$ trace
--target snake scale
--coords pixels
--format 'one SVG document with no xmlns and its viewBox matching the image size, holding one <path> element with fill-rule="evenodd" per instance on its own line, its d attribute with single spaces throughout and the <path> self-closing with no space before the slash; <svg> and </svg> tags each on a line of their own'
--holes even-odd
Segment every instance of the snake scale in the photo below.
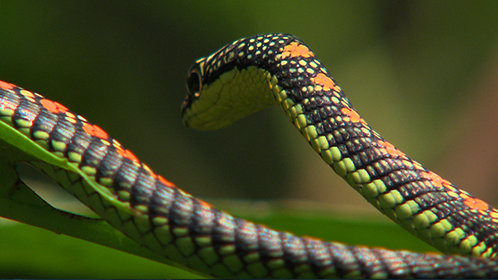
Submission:
<svg viewBox="0 0 498 280">
<path fill-rule="evenodd" d="M 239 39 L 208 56 L 197 60 L 190 70 L 187 79 L 188 95 L 182 107 L 183 122 L 189 127 L 200 129 L 212 129 L 225 126 L 249 114 L 273 104 L 279 104 L 289 119 L 328 165 L 381 212 L 412 233 L 448 255 L 402 251 L 348 245 L 282 232 L 232 216 L 185 192 L 155 172 L 101 128 L 56 102 L 7 82 L 0 82 L 0 120 L 13 129 L 9 133 L 21 134 L 30 145 L 42 148 L 64 161 L 65 165 L 59 166 L 40 160 L 31 160 L 31 164 L 47 174 L 113 226 L 137 242 L 179 264 L 212 276 L 251 278 L 442 278 L 447 277 L 498 278 L 498 211 L 487 203 L 467 193 L 410 158 L 384 139 L 361 118 L 329 73 L 306 44 L 290 34 L 268 34 Z"/>
</svg>

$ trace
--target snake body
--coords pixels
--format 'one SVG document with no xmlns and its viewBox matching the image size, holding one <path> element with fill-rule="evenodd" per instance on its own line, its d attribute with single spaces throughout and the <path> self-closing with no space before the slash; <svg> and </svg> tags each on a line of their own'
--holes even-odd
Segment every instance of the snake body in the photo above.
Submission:
<svg viewBox="0 0 498 280">
<path fill-rule="evenodd" d="M 225 46 L 210 56 L 197 60 L 190 70 L 187 81 L 189 93 L 182 107 L 183 120 L 187 126 L 202 129 L 211 129 L 225 126 L 248 114 L 273 104 L 279 104 L 292 122 L 323 160 L 380 211 L 412 233 L 449 255 L 395 251 L 379 248 L 357 247 L 279 231 L 232 216 L 185 192 L 155 172 L 102 129 L 58 103 L 9 83 L 0 82 L 0 120 L 13 129 L 9 133 L 20 133 L 30 145 L 45 149 L 63 162 L 57 164 L 35 159 L 29 163 L 41 169 L 112 225 L 140 244 L 180 264 L 213 276 L 253 278 L 315 278 L 345 277 L 362 278 L 386 278 L 498 277 L 498 211 L 487 203 L 467 193 L 410 158 L 381 137 L 360 117 L 335 81 L 309 48 L 300 40 L 289 34 L 269 34 L 240 39 Z"/>
</svg>

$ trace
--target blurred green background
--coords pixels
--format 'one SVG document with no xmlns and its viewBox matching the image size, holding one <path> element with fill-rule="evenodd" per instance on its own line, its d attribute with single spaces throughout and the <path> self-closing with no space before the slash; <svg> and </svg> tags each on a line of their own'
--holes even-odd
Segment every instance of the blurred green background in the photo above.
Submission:
<svg viewBox="0 0 498 280">
<path fill-rule="evenodd" d="M 154 169 L 189 192 L 223 207 L 274 225 L 311 235 L 313 223 L 354 223 L 378 218 L 380 228 L 391 226 L 371 210 L 369 205 L 325 166 L 277 108 L 266 110 L 219 131 L 199 132 L 182 127 L 179 108 L 185 95 L 184 75 L 193 61 L 240 37 L 261 33 L 278 32 L 292 33 L 305 41 L 329 69 L 364 118 L 386 138 L 414 158 L 456 184 L 496 205 L 498 197 L 494 189 L 497 183 L 498 95 L 498 1 L 139 1 L 0 1 L 0 79 L 40 93 L 65 105 L 103 128 Z M 127 256 L 90 244 L 21 225 L 5 222 L 0 224 L 0 277 L 189 277 L 185 274 L 165 274 L 161 265 L 130 258 L 125 266 L 119 265 Z M 291 216 L 288 225 L 278 223 L 290 217 L 275 210 L 274 204 L 264 202 L 246 205 L 238 200 L 265 201 L 282 201 Z M 357 243 L 370 243 L 360 236 L 355 240 L 342 240 L 330 229 L 315 234 L 322 237 Z M 371 233 L 373 244 L 387 246 L 380 241 L 382 234 Z M 305 215 L 301 223 L 291 220 L 310 209 L 316 214 Z M 329 221 L 323 213 L 342 213 Z M 354 227 L 346 236 L 354 236 L 359 230 Z M 362 217 L 348 221 L 350 214 Z M 94 254 L 104 256 L 92 262 Z"/>
</svg>

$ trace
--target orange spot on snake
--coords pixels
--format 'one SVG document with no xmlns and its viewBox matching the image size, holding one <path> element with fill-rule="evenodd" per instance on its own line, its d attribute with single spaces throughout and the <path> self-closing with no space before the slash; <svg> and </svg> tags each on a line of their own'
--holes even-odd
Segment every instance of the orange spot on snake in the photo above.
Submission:
<svg viewBox="0 0 498 280">
<path fill-rule="evenodd" d="M 0 81 L 0 88 L 2 89 L 9 90 L 15 88 L 13 87 L 17 87 L 13 84 L 2 81 Z"/>
<path fill-rule="evenodd" d="M 129 150 L 128 149 L 124 149 L 119 143 L 120 142 L 115 141 L 113 144 L 113 145 L 116 149 L 119 155 L 132 161 L 134 164 L 139 165 L 140 163 L 139 159 Z M 146 166 L 145 168 L 150 170 L 151 169 Z"/>
<path fill-rule="evenodd" d="M 293 42 L 288 45 L 285 46 L 282 54 L 282 58 L 291 57 L 312 57 L 314 56 L 313 52 L 311 52 L 307 46 L 300 44 L 296 42 Z"/>
<path fill-rule="evenodd" d="M 379 149 L 384 152 L 386 152 L 392 156 L 405 157 L 406 155 L 395 147 L 394 145 L 386 141 L 379 140 L 378 142 L 381 146 Z"/>
<path fill-rule="evenodd" d="M 325 90 L 329 90 L 331 89 L 337 92 L 341 91 L 340 90 L 340 88 L 336 85 L 332 79 L 323 73 L 319 73 L 316 77 L 310 79 L 314 82 L 324 87 Z"/>
<path fill-rule="evenodd" d="M 431 180 L 433 184 L 441 186 L 451 190 L 454 191 L 456 190 L 451 184 L 449 181 L 444 179 L 437 174 L 431 171 L 423 171 L 420 173 L 422 177 L 426 179 Z M 459 194 L 460 197 L 464 196 L 466 194 Z"/>
<path fill-rule="evenodd" d="M 463 201 L 464 203 L 464 204 L 473 209 L 481 210 L 484 211 L 489 209 L 489 205 L 485 202 L 477 198 L 469 197 Z"/>
<path fill-rule="evenodd" d="M 40 102 L 44 108 L 45 108 L 50 112 L 55 114 L 67 112 L 68 110 L 66 107 L 58 103 L 48 99 L 42 99 Z"/>
<path fill-rule="evenodd" d="M 84 123 L 83 126 L 83 130 L 92 136 L 95 136 L 102 139 L 106 139 L 109 137 L 107 133 L 102 129 L 99 126 L 87 123 Z"/>
<path fill-rule="evenodd" d="M 348 117 L 350 117 L 349 118 L 351 122 L 356 123 L 361 122 L 362 124 L 366 124 L 366 123 L 355 110 L 345 107 L 341 109 L 341 113 L 342 113 Z"/>
<path fill-rule="evenodd" d="M 175 187 L 175 185 L 171 182 L 165 179 L 165 178 L 160 175 L 157 176 L 157 177 L 159 181 L 165 185 L 165 186 L 170 187 Z"/>
<path fill-rule="evenodd" d="M 207 208 L 213 208 L 213 206 L 207 202 L 201 200 L 197 200 L 198 203 L 203 206 Z"/>
<path fill-rule="evenodd" d="M 123 152 L 125 152 L 125 157 L 131 160 L 136 163 L 140 163 L 139 162 L 138 158 L 129 150 L 127 149 Z"/>
</svg>

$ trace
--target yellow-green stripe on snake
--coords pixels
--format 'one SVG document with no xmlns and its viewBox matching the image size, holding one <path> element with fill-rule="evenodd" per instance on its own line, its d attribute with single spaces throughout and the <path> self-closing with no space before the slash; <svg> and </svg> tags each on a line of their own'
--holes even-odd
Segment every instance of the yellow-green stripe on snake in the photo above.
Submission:
<svg viewBox="0 0 498 280">
<path fill-rule="evenodd" d="M 472 196 L 410 158 L 381 137 L 359 115 L 313 52 L 300 40 L 289 34 L 269 34 L 240 39 L 225 46 L 210 56 L 197 60 L 190 70 L 187 82 L 189 93 L 182 107 L 183 120 L 187 126 L 199 129 L 212 129 L 225 126 L 251 113 L 273 104 L 279 104 L 291 121 L 325 162 L 380 211 L 412 233 L 449 255 L 427 254 L 346 245 L 277 231 L 230 215 L 186 193 L 153 171 L 103 130 L 60 104 L 9 83 L 0 82 L 0 120 L 29 138 L 33 145 L 40 146 L 77 168 L 77 172 L 39 160 L 30 162 L 52 177 L 111 224 L 142 245 L 180 264 L 214 276 L 252 278 L 313 278 L 347 277 L 366 278 L 385 278 L 498 277 L 498 225 L 498 211 L 485 202 Z"/>
</svg>

